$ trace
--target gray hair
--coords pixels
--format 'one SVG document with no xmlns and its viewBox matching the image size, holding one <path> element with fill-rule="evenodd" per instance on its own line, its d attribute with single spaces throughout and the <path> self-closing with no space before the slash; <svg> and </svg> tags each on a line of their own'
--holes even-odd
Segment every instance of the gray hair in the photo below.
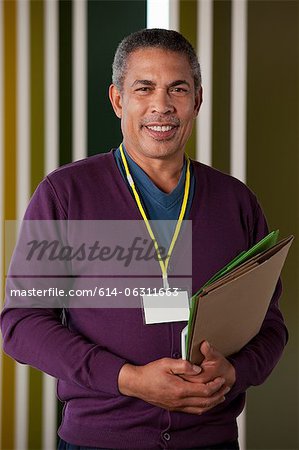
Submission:
<svg viewBox="0 0 299 450">
<path fill-rule="evenodd" d="M 181 34 L 173 30 L 160 29 L 154 28 L 156 29 L 144 29 L 133 33 L 124 38 L 117 47 L 112 67 L 112 82 L 118 89 L 121 92 L 123 88 L 124 79 L 126 74 L 128 58 L 133 51 L 145 48 L 158 48 L 183 54 L 187 57 L 193 74 L 195 90 L 199 89 L 201 85 L 201 74 L 200 65 L 195 50 L 187 39 Z"/>
</svg>

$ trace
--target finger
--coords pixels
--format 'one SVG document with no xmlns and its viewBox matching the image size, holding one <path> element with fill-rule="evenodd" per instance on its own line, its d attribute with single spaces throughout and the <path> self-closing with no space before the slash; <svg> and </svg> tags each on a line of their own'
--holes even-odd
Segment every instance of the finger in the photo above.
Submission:
<svg viewBox="0 0 299 450">
<path fill-rule="evenodd" d="M 180 359 L 178 360 L 172 360 L 171 367 L 170 366 L 171 373 L 175 374 L 176 375 L 187 375 L 192 376 L 197 375 L 202 371 L 201 367 L 193 364 L 185 360 Z"/>
<path fill-rule="evenodd" d="M 207 341 L 203 341 L 200 347 L 200 351 L 203 355 L 206 358 L 204 359 L 209 361 L 213 360 L 218 359 L 221 355 L 216 349 L 212 347 L 210 343 Z"/>
<path fill-rule="evenodd" d="M 225 400 L 225 395 L 221 394 L 222 395 L 216 395 L 208 399 L 202 398 L 190 398 L 186 399 L 179 404 L 175 409 L 177 410 L 189 412 L 194 411 L 195 414 L 200 414 L 207 411 L 224 402 Z"/>
<path fill-rule="evenodd" d="M 225 399 L 223 399 L 223 400 L 209 407 L 203 408 L 205 407 L 184 407 L 180 409 L 176 410 L 178 411 L 192 414 L 201 415 L 206 412 L 217 406 L 225 401 Z"/>
<path fill-rule="evenodd" d="M 202 397 L 207 398 L 212 396 L 221 390 L 221 388 L 225 388 L 224 384 L 226 379 L 219 377 L 205 384 L 203 383 L 191 383 L 189 382 L 184 384 L 181 393 L 181 397 Z"/>
</svg>

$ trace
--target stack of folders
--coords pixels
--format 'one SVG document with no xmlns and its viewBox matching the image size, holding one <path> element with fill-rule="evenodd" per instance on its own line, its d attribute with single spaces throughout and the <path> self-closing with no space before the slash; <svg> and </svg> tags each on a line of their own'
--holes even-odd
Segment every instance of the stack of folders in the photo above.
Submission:
<svg viewBox="0 0 299 450">
<path fill-rule="evenodd" d="M 182 358 L 186 359 L 195 364 L 201 364 L 203 357 L 199 350 L 201 342 L 206 340 L 224 355 L 228 356 L 238 351 L 252 339 L 259 331 L 265 316 L 290 247 L 294 238 L 290 236 L 278 242 L 278 231 L 273 231 L 247 251 L 241 253 L 227 265 L 213 276 L 191 299 L 189 320 L 181 335 L 182 351 Z"/>
</svg>

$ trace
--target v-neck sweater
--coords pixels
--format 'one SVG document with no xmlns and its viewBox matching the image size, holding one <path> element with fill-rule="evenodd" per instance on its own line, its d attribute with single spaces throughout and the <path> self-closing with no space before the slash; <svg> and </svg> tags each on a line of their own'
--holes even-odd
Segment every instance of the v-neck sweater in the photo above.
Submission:
<svg viewBox="0 0 299 450">
<path fill-rule="evenodd" d="M 63 417 L 58 433 L 65 441 L 82 446 L 113 448 L 188 448 L 206 446 L 234 440 L 238 435 L 236 419 L 244 407 L 246 389 L 264 382 L 280 358 L 287 339 L 287 332 L 278 305 L 281 287 L 279 282 L 260 332 L 240 351 L 228 358 L 236 369 L 236 382 L 223 403 L 201 415 L 171 412 L 147 403 L 139 399 L 121 395 L 118 389 L 118 373 L 125 362 L 141 366 L 162 357 L 180 358 L 180 332 L 187 322 L 182 322 L 144 326 L 141 308 L 72 309 L 67 312 L 67 324 L 62 324 L 59 309 L 28 309 L 5 308 L 1 316 L 4 351 L 20 362 L 27 363 L 58 378 L 58 397 L 64 402 Z M 265 218 L 254 194 L 240 181 L 203 164 L 192 161 L 196 187 L 189 217 L 192 222 L 192 291 L 196 291 L 217 271 L 243 250 L 247 249 L 268 233 Z M 25 216 L 27 220 L 141 220 L 141 216 L 111 151 L 61 167 L 45 178 L 34 193 Z M 178 252 L 183 250 L 182 244 Z"/>
</svg>

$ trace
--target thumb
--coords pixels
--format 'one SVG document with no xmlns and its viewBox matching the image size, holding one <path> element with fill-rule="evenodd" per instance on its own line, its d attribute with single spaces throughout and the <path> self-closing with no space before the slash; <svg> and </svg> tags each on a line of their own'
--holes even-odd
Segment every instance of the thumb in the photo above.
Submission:
<svg viewBox="0 0 299 450">
<path fill-rule="evenodd" d="M 200 351 L 205 358 L 205 360 L 212 360 L 216 359 L 217 355 L 216 354 L 216 350 L 212 347 L 208 341 L 203 341 L 200 347 Z"/>
<path fill-rule="evenodd" d="M 174 363 L 171 368 L 171 372 L 176 375 L 195 375 L 199 374 L 202 370 L 200 366 L 195 365 L 185 360 L 181 359 L 174 361 Z"/>
</svg>

